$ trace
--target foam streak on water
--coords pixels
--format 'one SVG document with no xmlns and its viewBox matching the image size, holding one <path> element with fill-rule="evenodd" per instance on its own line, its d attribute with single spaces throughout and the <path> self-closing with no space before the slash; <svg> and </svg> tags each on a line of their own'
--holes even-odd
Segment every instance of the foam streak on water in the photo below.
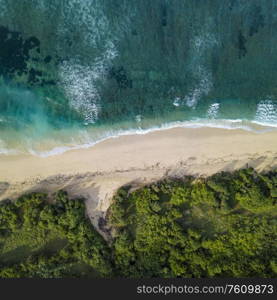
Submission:
<svg viewBox="0 0 277 300">
<path fill-rule="evenodd" d="M 270 124 L 276 126 L 277 126 L 277 103 L 272 100 L 263 100 L 258 104 L 255 119 L 254 121 L 260 124 Z"/>
<path fill-rule="evenodd" d="M 108 139 L 122 137 L 120 136 L 135 135 L 144 135 L 153 132 L 166 130 L 176 128 L 218 128 L 230 130 L 243 130 L 258 133 L 262 133 L 269 132 L 273 130 L 277 130 L 277 126 L 271 125 L 264 126 L 262 125 L 258 125 L 254 122 L 243 120 L 233 120 L 197 119 L 199 120 L 187 121 L 180 121 L 165 123 L 146 128 L 137 127 L 134 125 L 128 129 L 123 128 L 121 129 L 103 129 L 98 132 L 92 129 L 84 129 L 73 132 L 73 131 L 64 133 L 63 142 L 59 142 L 59 139 L 55 141 L 51 140 L 45 140 L 44 150 L 41 148 L 44 140 L 40 140 L 39 143 L 27 143 L 25 149 L 21 149 L 21 151 L 10 150 L 3 148 L 0 153 L 6 155 L 10 155 L 26 153 L 41 157 L 47 157 L 61 154 L 70 150 L 74 150 L 88 148 L 93 146 Z M 52 148 L 49 149 L 49 145 L 53 145 Z M 55 147 L 55 143 L 60 145 Z M 39 150 L 35 147 L 38 146 Z"/>
</svg>

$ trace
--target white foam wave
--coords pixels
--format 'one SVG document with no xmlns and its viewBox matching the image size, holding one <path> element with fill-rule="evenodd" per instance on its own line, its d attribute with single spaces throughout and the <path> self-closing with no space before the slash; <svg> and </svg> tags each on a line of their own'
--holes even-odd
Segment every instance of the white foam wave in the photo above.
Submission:
<svg viewBox="0 0 277 300">
<path fill-rule="evenodd" d="M 101 110 L 100 99 L 99 83 L 103 84 L 105 77 L 106 71 L 111 64 L 113 59 L 118 55 L 116 47 L 116 36 L 112 31 L 110 21 L 106 14 L 105 7 L 102 0 L 68 0 L 62 6 L 58 30 L 58 51 L 64 54 L 65 48 L 72 52 L 70 54 L 71 59 L 63 62 L 59 67 L 60 83 L 67 97 L 72 108 L 79 112 L 83 116 L 85 124 L 95 123 Z M 66 44 L 67 37 L 77 37 L 76 42 L 72 43 L 70 47 Z M 84 53 L 91 53 L 88 60 L 84 61 Z"/>
<path fill-rule="evenodd" d="M 213 119 L 217 117 L 219 111 L 220 105 L 219 103 L 214 103 L 212 104 L 211 104 L 207 111 L 207 117 Z"/>
<path fill-rule="evenodd" d="M 258 102 L 257 109 L 255 119 L 254 121 L 257 123 L 262 124 L 264 124 L 272 126 L 277 126 L 277 102 L 269 99 L 265 100 L 262 100 L 259 104 Z"/>
<path fill-rule="evenodd" d="M 142 119 L 142 115 L 136 115 L 135 119 L 137 123 L 141 123 Z"/>
<path fill-rule="evenodd" d="M 198 67 L 199 71 L 198 78 L 199 76 L 199 81 L 197 85 L 186 95 L 184 99 L 187 106 L 193 108 L 195 107 L 201 98 L 209 93 L 212 88 L 213 84 L 212 77 L 212 73 L 207 70 L 204 67 L 200 66 Z"/>
<path fill-rule="evenodd" d="M 18 151 L 17 151 L 13 149 L 9 149 L 4 141 L 0 139 L 0 155 L 11 155 L 18 154 Z"/>
<path fill-rule="evenodd" d="M 161 126 L 157 126 L 145 129 L 139 128 L 132 128 L 128 130 L 119 130 L 106 132 L 106 134 L 100 138 L 96 140 L 92 138 L 85 143 L 72 146 L 66 146 L 56 147 L 48 151 L 36 151 L 33 149 L 29 150 L 30 154 L 41 157 L 47 157 L 61 154 L 68 151 L 93 147 L 97 144 L 109 139 L 118 138 L 122 136 L 137 135 L 143 135 L 148 134 L 153 132 L 167 130 L 177 128 L 215 128 L 231 130 L 244 130 L 258 133 L 262 133 L 272 131 L 272 127 L 268 126 L 262 126 L 261 124 L 259 128 L 253 126 L 254 122 L 237 119 L 220 120 L 202 119 L 191 121 L 179 121 L 162 124 Z"/>
<path fill-rule="evenodd" d="M 181 104 L 181 98 L 180 97 L 176 97 L 173 102 L 172 104 L 177 107 L 179 107 Z"/>
<path fill-rule="evenodd" d="M 252 121 L 253 124 L 255 124 L 266 127 L 277 128 L 277 123 L 264 122 L 260 121 Z"/>
<path fill-rule="evenodd" d="M 68 62 L 64 62 L 60 67 L 60 81 L 71 106 L 83 116 L 85 123 L 95 123 L 98 118 L 99 112 L 101 108 L 100 101 L 100 96 L 97 83 L 104 81 L 106 76 L 106 66 L 117 56 L 117 52 L 113 43 L 109 41 L 106 47 L 106 51 L 101 56 L 96 58 L 94 63 L 90 65 L 84 65 L 76 59 Z"/>
<path fill-rule="evenodd" d="M 108 38 L 110 38 L 106 36 L 109 35 L 109 22 L 103 8 L 103 0 L 68 0 L 64 2 L 62 7 L 60 20 L 60 25 L 58 31 L 58 33 L 63 40 L 65 36 L 75 34 L 81 35 L 80 43 L 92 47 L 96 47 Z"/>
<path fill-rule="evenodd" d="M 218 43 L 215 35 L 209 32 L 205 32 L 197 36 L 195 36 L 192 42 L 192 48 L 190 62 L 193 77 L 195 78 L 197 82 L 195 85 L 188 93 L 184 98 L 185 104 L 189 107 L 194 108 L 202 97 L 208 94 L 211 90 L 213 86 L 213 79 L 212 72 L 208 68 L 206 62 L 206 57 L 205 53 L 210 49 L 217 45 Z"/>
</svg>

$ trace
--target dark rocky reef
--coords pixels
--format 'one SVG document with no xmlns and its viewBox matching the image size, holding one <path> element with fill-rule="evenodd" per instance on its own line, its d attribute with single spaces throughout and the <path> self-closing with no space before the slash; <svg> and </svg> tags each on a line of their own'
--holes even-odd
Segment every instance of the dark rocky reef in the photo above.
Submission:
<svg viewBox="0 0 277 300">
<path fill-rule="evenodd" d="M 10 30 L 4 26 L 0 26 L 0 75 L 7 79 L 12 80 L 17 76 L 25 75 L 27 79 L 26 82 L 29 85 L 38 85 L 42 86 L 46 84 L 54 84 L 54 81 L 43 79 L 44 72 L 36 67 L 37 65 L 42 64 L 47 64 L 51 62 L 52 58 L 51 56 L 41 57 L 40 40 L 34 36 L 28 37 L 30 38 L 25 38 L 22 33 L 15 31 Z M 37 64 L 32 64 L 32 62 L 36 62 Z"/>
</svg>

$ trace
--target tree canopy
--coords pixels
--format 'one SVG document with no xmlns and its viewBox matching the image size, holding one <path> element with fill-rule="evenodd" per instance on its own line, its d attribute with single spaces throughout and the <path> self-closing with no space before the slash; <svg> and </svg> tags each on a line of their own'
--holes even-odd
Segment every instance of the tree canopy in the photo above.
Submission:
<svg viewBox="0 0 277 300">
<path fill-rule="evenodd" d="M 84 201 L 68 199 L 67 193 L 60 191 L 50 203 L 46 194 L 37 193 L 21 197 L 15 201 L 5 201 L 0 204 L 0 278 L 30 277 L 47 278 L 72 277 L 125 277 L 129 278 L 154 277 L 276 277 L 277 273 L 277 176 L 277 172 L 273 171 L 266 174 L 260 174 L 251 169 L 245 169 L 230 173 L 219 173 L 208 178 L 200 178 L 186 177 L 182 179 L 168 179 L 132 191 L 126 186 L 118 190 L 107 213 L 106 220 L 113 238 L 107 243 L 86 218 Z"/>
</svg>

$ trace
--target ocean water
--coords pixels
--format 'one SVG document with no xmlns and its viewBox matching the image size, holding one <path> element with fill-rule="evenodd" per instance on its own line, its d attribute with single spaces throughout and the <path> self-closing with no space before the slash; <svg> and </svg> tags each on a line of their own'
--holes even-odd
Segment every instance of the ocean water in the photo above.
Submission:
<svg viewBox="0 0 277 300">
<path fill-rule="evenodd" d="M 198 128 L 207 127 L 248 130 L 261 133 L 277 129 L 277 0 L 197 0 L 0 0 L 0 155 L 12 155 L 20 153 L 28 153 L 44 157 L 61 153 L 71 149 L 89 147 L 106 139 L 129 134 L 145 134 L 152 131 L 178 127 Z"/>
</svg>

